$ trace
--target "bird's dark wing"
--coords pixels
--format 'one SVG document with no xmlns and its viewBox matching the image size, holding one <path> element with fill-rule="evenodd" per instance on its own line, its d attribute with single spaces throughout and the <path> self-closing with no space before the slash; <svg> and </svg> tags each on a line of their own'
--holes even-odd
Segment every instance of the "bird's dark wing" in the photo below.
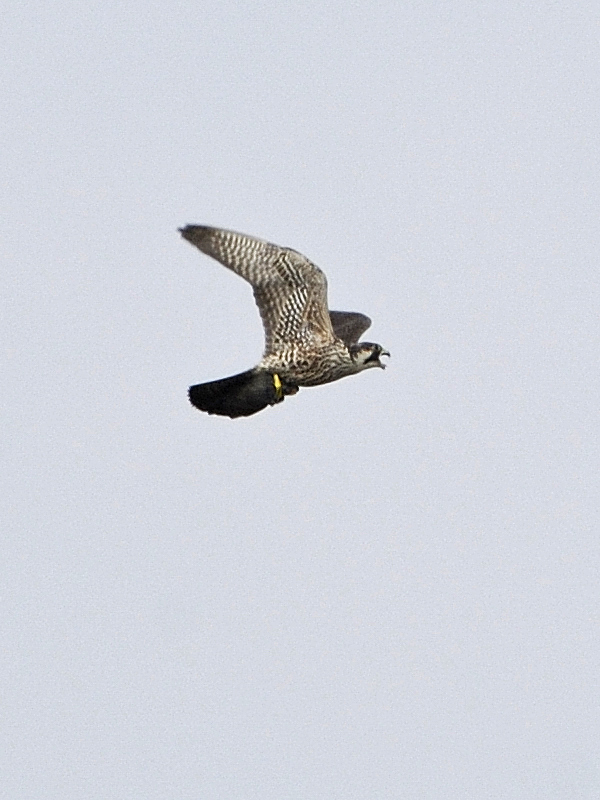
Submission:
<svg viewBox="0 0 600 800">
<path fill-rule="evenodd" d="M 267 406 L 283 401 L 285 393 L 280 383 L 276 383 L 272 374 L 252 370 L 223 379 L 189 387 L 188 395 L 191 403 L 197 408 L 210 414 L 216 414 L 233 418 L 255 414 Z"/>
<path fill-rule="evenodd" d="M 318 267 L 296 251 L 278 246 L 253 237 L 231 231 L 203 226 L 189 225 L 179 230 L 183 237 L 206 254 L 214 258 L 252 284 L 256 302 L 260 312 L 265 332 L 265 355 L 279 350 L 282 344 L 296 340 L 311 341 L 319 345 L 333 341 L 334 336 L 327 306 L 327 282 L 324 274 Z"/>
<path fill-rule="evenodd" d="M 336 336 L 349 346 L 358 343 L 361 336 L 371 325 L 371 320 L 367 316 L 360 313 L 352 312 L 330 311 L 329 313 L 333 329 Z"/>
</svg>

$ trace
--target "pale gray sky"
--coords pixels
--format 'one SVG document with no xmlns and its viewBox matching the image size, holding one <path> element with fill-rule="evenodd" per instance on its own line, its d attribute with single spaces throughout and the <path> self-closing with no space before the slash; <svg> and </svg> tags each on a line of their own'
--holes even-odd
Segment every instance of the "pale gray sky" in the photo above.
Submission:
<svg viewBox="0 0 600 800">
<path fill-rule="evenodd" d="M 600 794 L 599 490 L 598 485 L 600 15 L 588 4 L 387 3 L 293 3 L 111 2 L 7 3 L 2 17 L 2 165 L 3 419 L 6 465 L 2 470 L 0 797 L 4 800 L 555 800 L 596 800 Z M 180 240 L 176 227 L 199 222 L 237 229 L 302 251 L 328 274 L 331 307 L 364 312 L 375 321 L 368 337 L 391 350 L 390 367 L 298 394 L 250 419 L 233 421 L 202 415 L 186 403 L 187 385 L 246 370 L 261 358 L 262 330 L 248 285 Z"/>
</svg>

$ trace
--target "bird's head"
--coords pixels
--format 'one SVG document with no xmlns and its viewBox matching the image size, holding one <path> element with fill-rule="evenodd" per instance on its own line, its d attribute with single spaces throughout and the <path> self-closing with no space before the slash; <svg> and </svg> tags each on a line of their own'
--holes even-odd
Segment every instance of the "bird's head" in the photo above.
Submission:
<svg viewBox="0 0 600 800">
<path fill-rule="evenodd" d="M 366 342 L 361 342 L 349 348 L 350 353 L 358 372 L 373 367 L 378 367 L 385 369 L 385 365 L 380 360 L 380 356 L 390 356 L 390 353 L 378 344 Z"/>
</svg>

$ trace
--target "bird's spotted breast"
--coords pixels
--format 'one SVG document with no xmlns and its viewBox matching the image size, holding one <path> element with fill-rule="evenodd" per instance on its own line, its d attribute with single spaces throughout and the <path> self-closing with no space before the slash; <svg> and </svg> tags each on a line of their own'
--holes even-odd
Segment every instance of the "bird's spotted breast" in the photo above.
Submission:
<svg viewBox="0 0 600 800">
<path fill-rule="evenodd" d="M 345 344 L 338 340 L 331 345 L 317 349 L 300 346 L 296 344 L 283 347 L 278 353 L 266 355 L 260 363 L 259 368 L 275 372 L 279 375 L 284 382 L 292 383 L 299 386 L 313 386 L 330 382 L 347 375 L 353 374 L 356 370 L 355 365 Z"/>
</svg>

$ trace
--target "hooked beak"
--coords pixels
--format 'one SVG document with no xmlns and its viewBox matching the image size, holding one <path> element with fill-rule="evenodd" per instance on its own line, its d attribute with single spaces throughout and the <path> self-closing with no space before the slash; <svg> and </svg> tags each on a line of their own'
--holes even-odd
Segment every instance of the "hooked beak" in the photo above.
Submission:
<svg viewBox="0 0 600 800">
<path fill-rule="evenodd" d="M 390 352 L 382 349 L 381 353 L 378 355 L 383 356 L 391 357 Z M 386 369 L 386 365 L 380 362 L 379 365 L 382 369 Z"/>
</svg>

